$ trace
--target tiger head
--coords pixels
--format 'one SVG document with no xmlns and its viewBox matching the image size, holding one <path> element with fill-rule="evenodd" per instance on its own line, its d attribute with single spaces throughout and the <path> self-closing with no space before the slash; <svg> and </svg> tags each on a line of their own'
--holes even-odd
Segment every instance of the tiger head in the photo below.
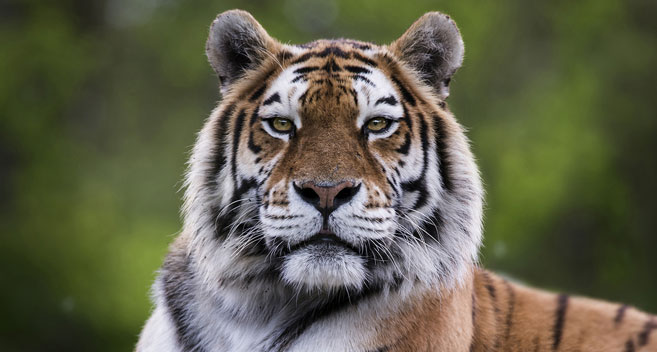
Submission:
<svg viewBox="0 0 657 352">
<path fill-rule="evenodd" d="M 383 46 L 350 40 L 321 40 L 302 45 L 284 45 L 271 38 L 254 18 L 244 11 L 234 10 L 220 14 L 211 26 L 206 48 L 207 56 L 219 78 L 222 99 L 200 133 L 190 161 L 185 194 L 185 231 L 190 233 L 194 259 L 204 272 L 204 279 L 243 283 L 263 279 L 300 292 L 362 291 L 376 289 L 396 289 L 417 283 L 449 285 L 458 282 L 475 262 L 481 241 L 482 192 L 478 172 L 462 129 L 446 107 L 449 80 L 462 63 L 464 46 L 456 24 L 447 16 L 437 12 L 425 14 L 391 45 Z"/>
</svg>

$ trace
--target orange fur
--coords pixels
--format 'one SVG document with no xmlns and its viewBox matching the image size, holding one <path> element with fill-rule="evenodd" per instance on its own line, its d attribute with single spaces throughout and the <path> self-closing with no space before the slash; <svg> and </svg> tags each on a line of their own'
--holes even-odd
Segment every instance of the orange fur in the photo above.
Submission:
<svg viewBox="0 0 657 352">
<path fill-rule="evenodd" d="M 490 272 L 476 268 L 471 279 L 462 287 L 416 298 L 413 303 L 405 307 L 395 318 L 382 323 L 382 333 L 373 345 L 384 351 L 521 351 L 604 352 L 657 351 L 657 317 L 650 315 L 628 306 L 586 298 L 565 296 L 529 288 L 513 283 Z M 562 315 L 560 328 L 558 325 L 560 311 Z"/>
</svg>

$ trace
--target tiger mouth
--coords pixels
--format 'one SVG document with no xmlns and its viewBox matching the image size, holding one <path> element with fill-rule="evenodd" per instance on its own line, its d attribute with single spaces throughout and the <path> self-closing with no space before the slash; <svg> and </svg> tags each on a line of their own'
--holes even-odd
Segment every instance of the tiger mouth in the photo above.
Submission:
<svg viewBox="0 0 657 352">
<path fill-rule="evenodd" d="M 322 231 L 305 240 L 298 243 L 290 247 L 289 253 L 291 253 L 303 248 L 314 247 L 329 249 L 333 248 L 338 247 L 344 248 L 352 251 L 358 254 L 358 250 L 353 246 L 340 238 L 335 234 L 331 232 L 326 232 Z"/>
</svg>

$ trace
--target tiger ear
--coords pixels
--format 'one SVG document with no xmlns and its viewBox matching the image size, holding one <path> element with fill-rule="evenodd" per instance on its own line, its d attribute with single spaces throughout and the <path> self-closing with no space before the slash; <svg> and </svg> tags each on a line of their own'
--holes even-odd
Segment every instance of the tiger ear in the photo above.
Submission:
<svg viewBox="0 0 657 352">
<path fill-rule="evenodd" d="M 248 12 L 241 10 L 229 10 L 218 15 L 211 25 L 206 45 L 206 54 L 211 65 L 218 76 L 220 81 L 222 92 L 248 71 L 257 67 L 266 58 L 268 53 L 275 51 L 279 45 Z"/>
<path fill-rule="evenodd" d="M 459 31 L 454 21 L 448 16 L 439 12 L 429 12 L 418 19 L 401 37 L 391 44 L 390 48 L 395 55 L 415 70 L 425 82 L 435 89 L 441 99 L 445 99 L 449 94 L 448 86 L 452 76 L 462 64 L 464 53 L 464 44 Z"/>
</svg>

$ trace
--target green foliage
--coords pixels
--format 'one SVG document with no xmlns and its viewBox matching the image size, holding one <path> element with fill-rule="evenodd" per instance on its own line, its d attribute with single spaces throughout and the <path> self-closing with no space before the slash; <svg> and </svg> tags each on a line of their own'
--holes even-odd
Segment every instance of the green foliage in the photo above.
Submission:
<svg viewBox="0 0 657 352">
<path fill-rule="evenodd" d="M 446 1 L 341 0 L 231 1 L 118 0 L 93 2 L 70 0 L 62 1 L 11 1 L 0 3 L 0 197 L 1 249 L 0 346 L 1 351 L 129 350 L 149 312 L 148 288 L 174 234 L 179 230 L 180 183 L 187 154 L 200 127 L 219 97 L 216 80 L 203 54 L 209 23 L 217 13 L 238 6 L 251 12 L 273 36 L 295 44 L 322 37 L 350 37 L 382 43 L 393 41 L 424 11 L 442 10 L 458 22 L 466 43 L 466 62 L 453 81 L 450 107 L 468 129 L 487 189 L 484 264 L 530 284 L 631 303 L 657 313 L 656 212 L 657 151 L 654 87 L 657 77 L 657 3 L 643 0 L 595 0 L 535 2 L 512 0 L 485 2 L 472 0 Z"/>
</svg>

